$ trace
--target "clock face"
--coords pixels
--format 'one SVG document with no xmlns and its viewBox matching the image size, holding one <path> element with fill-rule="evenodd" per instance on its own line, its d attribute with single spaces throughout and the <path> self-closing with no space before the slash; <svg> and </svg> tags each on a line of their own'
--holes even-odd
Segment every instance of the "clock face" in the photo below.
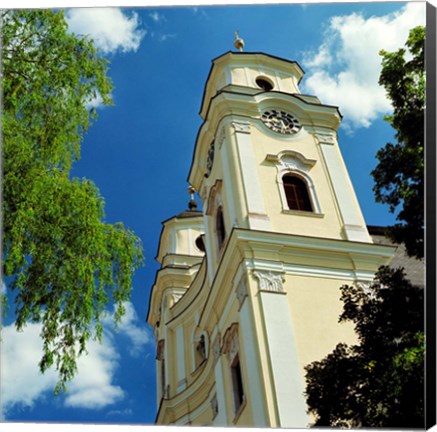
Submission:
<svg viewBox="0 0 437 432">
<path fill-rule="evenodd" d="M 270 110 L 263 113 L 262 118 L 263 121 L 267 127 L 276 132 L 283 134 L 292 134 L 296 133 L 301 129 L 301 125 L 297 119 L 293 116 L 285 111 L 275 110 Z"/>
</svg>

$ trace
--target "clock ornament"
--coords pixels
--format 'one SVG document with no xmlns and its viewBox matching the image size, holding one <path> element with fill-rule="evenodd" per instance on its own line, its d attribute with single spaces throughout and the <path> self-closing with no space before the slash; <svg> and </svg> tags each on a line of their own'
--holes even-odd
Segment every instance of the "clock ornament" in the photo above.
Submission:
<svg viewBox="0 0 437 432">
<path fill-rule="evenodd" d="M 288 113 L 284 111 L 277 110 L 271 109 L 273 110 L 265 111 L 262 115 L 262 120 L 267 127 L 276 132 L 283 134 L 293 134 L 298 133 L 302 126 L 299 121 L 295 117 Z"/>
</svg>

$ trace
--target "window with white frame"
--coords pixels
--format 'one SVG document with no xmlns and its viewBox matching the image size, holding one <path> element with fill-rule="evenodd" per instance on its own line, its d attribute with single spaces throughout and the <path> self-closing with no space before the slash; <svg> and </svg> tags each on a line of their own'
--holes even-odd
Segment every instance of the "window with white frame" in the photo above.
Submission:
<svg viewBox="0 0 437 432">
<path fill-rule="evenodd" d="M 323 216 L 321 212 L 314 185 L 310 176 L 310 172 L 316 163 L 316 160 L 308 159 L 303 155 L 295 151 L 287 150 L 276 155 L 268 154 L 266 160 L 274 163 L 277 169 L 277 180 L 283 211 L 312 213 L 316 216 Z"/>
</svg>

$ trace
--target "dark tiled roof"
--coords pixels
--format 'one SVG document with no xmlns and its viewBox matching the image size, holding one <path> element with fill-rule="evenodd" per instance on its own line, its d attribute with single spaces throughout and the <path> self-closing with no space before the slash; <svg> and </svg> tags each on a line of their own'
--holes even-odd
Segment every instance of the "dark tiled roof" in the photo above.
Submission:
<svg viewBox="0 0 437 432">
<path fill-rule="evenodd" d="M 186 210 L 175 216 L 177 218 L 189 218 L 202 216 L 202 212 L 200 211 Z"/>
<path fill-rule="evenodd" d="M 385 234 L 386 227 L 372 226 L 367 226 L 368 230 L 375 244 L 392 245 L 397 246 L 396 252 L 390 264 L 390 267 L 395 268 L 402 267 L 404 270 L 409 280 L 415 285 L 422 287 L 424 287 L 425 273 L 425 263 L 423 259 L 421 260 L 408 256 L 405 248 L 402 244 L 398 245 L 394 244 Z"/>
</svg>

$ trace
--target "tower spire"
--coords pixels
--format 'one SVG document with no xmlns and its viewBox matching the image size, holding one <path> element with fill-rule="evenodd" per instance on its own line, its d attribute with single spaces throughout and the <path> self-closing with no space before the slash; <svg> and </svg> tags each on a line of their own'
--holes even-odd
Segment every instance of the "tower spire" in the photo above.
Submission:
<svg viewBox="0 0 437 432">
<path fill-rule="evenodd" d="M 239 35 L 239 30 L 235 31 L 235 35 L 234 46 L 235 48 L 242 52 L 243 50 L 244 45 L 244 41 Z"/>
</svg>

